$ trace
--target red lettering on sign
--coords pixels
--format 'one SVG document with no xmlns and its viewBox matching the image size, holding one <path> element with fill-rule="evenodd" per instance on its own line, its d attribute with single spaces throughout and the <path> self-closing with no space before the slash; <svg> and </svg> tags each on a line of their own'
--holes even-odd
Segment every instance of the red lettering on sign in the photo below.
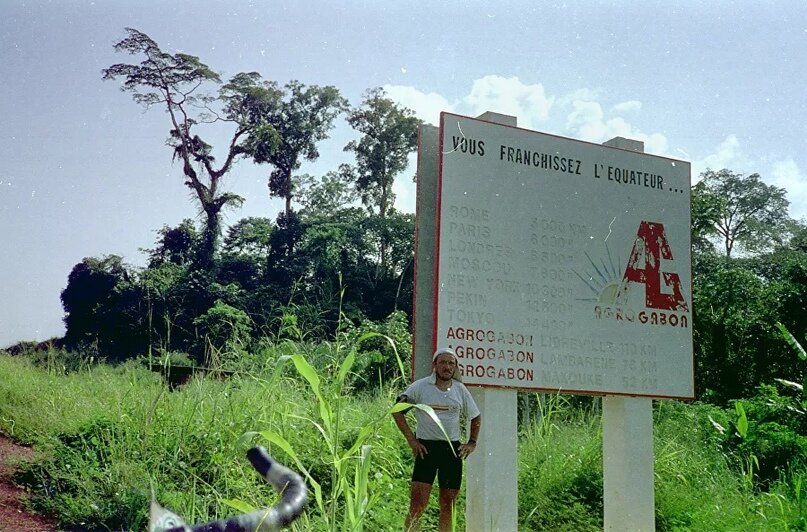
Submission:
<svg viewBox="0 0 807 532">
<path fill-rule="evenodd" d="M 632 282 L 645 284 L 645 292 L 646 306 L 650 308 L 681 311 L 687 311 L 687 305 L 682 294 L 680 278 L 676 272 L 661 272 L 661 259 L 672 260 L 673 256 L 665 234 L 663 224 L 653 222 L 641 221 L 633 247 L 623 278 L 623 283 Z M 665 287 L 672 289 L 672 293 L 662 293 L 662 279 Z"/>
</svg>

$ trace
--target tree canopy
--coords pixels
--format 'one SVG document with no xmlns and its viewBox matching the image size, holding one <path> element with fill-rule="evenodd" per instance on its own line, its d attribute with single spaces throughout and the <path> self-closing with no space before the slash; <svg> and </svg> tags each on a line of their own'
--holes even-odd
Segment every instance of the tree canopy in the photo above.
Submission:
<svg viewBox="0 0 807 532">
<path fill-rule="evenodd" d="M 702 180 L 693 190 L 693 212 L 699 235 L 712 234 L 719 238 L 723 246 L 724 255 L 728 258 L 738 247 L 747 252 L 770 251 L 776 245 L 784 242 L 791 227 L 788 223 L 790 219 L 787 210 L 789 205 L 785 190 L 771 185 L 766 185 L 756 173 L 747 176 L 723 169 L 718 171 L 708 170 L 701 175 Z"/>
<path fill-rule="evenodd" d="M 294 172 L 299 169 L 303 160 L 314 161 L 319 157 L 317 142 L 327 139 L 336 117 L 347 108 L 347 102 L 335 87 L 306 86 L 298 81 L 290 81 L 281 91 L 275 83 L 269 85 L 276 94 L 279 101 L 277 105 L 267 108 L 265 113 L 255 117 L 262 127 L 271 127 L 278 135 L 278 142 L 274 149 L 264 149 L 258 143 L 258 149 L 252 151 L 251 156 L 256 163 L 270 163 L 274 168 L 269 177 L 270 196 L 285 198 L 285 212 L 287 217 L 292 209 L 291 202 L 295 195 L 293 176 Z"/>
<path fill-rule="evenodd" d="M 147 108 L 157 105 L 164 106 L 170 119 L 168 144 L 173 150 L 173 158 L 181 162 L 186 185 L 193 191 L 205 223 L 199 257 L 201 265 L 211 265 L 221 230 L 221 210 L 227 206 L 237 207 L 243 203 L 242 196 L 222 190 L 222 178 L 231 170 L 234 160 L 256 150 L 271 151 L 278 144 L 277 135 L 262 117 L 276 102 L 278 93 L 271 84 L 263 83 L 258 73 L 238 73 L 214 95 L 207 91 L 210 85 L 217 86 L 221 84 L 220 76 L 197 57 L 182 53 L 171 54 L 162 51 L 154 40 L 144 33 L 127 27 L 127 37 L 115 44 L 114 50 L 145 58 L 140 64 L 119 63 L 102 70 L 104 80 L 123 78 L 121 90 L 133 93 L 133 100 Z M 200 124 L 225 121 L 234 127 L 222 164 L 216 166 L 212 146 L 197 133 Z"/>
</svg>

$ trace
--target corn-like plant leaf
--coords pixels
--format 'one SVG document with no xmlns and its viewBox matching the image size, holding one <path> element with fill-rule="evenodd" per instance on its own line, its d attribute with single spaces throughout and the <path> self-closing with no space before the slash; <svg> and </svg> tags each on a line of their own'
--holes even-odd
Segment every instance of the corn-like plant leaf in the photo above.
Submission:
<svg viewBox="0 0 807 532">
<path fill-rule="evenodd" d="M 302 420 L 312 424 L 323 436 L 323 440 L 328 441 L 329 439 L 327 434 L 321 424 L 318 423 L 309 417 L 292 414 L 288 414 L 288 417 Z"/>
<path fill-rule="evenodd" d="M 298 470 L 304 474 L 308 482 L 314 488 L 315 499 L 321 511 L 324 507 L 324 502 L 323 504 L 321 485 L 311 476 L 309 471 L 304 466 L 287 440 L 280 435 L 270 430 L 267 430 L 256 433 L 282 449 L 295 463 Z"/>
<path fill-rule="evenodd" d="M 331 415 L 331 411 L 324 399 L 320 396 L 319 403 L 320 415 L 325 425 L 331 429 L 332 425 L 331 421 L 332 417 Z"/>
<path fill-rule="evenodd" d="M 345 358 L 340 367 L 337 377 L 338 383 L 342 384 L 353 365 L 355 361 L 356 355 L 355 349 L 351 349 L 347 356 Z"/>
<path fill-rule="evenodd" d="M 807 352 L 785 326 L 781 323 L 777 321 L 776 325 L 789 345 L 795 349 L 800 359 L 807 361 Z"/>
<path fill-rule="evenodd" d="M 298 354 L 291 357 L 294 364 L 299 374 L 305 378 L 317 398 L 319 403 L 320 415 L 326 426 L 331 428 L 331 412 L 320 391 L 320 379 L 316 371 L 307 361 L 303 356 Z"/>
<path fill-rule="evenodd" d="M 390 414 L 398 412 L 400 412 L 408 410 L 414 406 L 414 405 L 406 403 L 397 403 L 391 407 L 389 412 Z"/>
<path fill-rule="evenodd" d="M 739 434 L 744 440 L 747 436 L 748 426 L 748 422 L 746 414 L 742 403 L 738 401 L 735 404 L 735 409 L 737 413 L 738 417 L 736 423 L 736 427 Z"/>
<path fill-rule="evenodd" d="M 356 468 L 356 473 L 354 481 L 356 492 L 356 514 L 359 530 L 363 529 L 362 523 L 369 505 L 368 486 L 368 481 L 370 468 L 372 445 L 363 445 L 361 451 L 359 463 Z"/>
<path fill-rule="evenodd" d="M 225 505 L 238 511 L 242 513 L 250 513 L 258 509 L 243 501 L 238 500 L 226 499 L 221 499 L 221 502 Z"/>
<path fill-rule="evenodd" d="M 354 443 L 351 447 L 343 456 L 348 457 L 352 456 L 355 451 L 364 443 L 367 438 L 373 431 L 373 425 L 364 425 L 361 429 Z"/>
<path fill-rule="evenodd" d="M 273 444 L 279 446 L 300 468 L 301 464 L 297 455 L 287 440 L 275 432 L 270 430 L 259 431 L 258 434 Z"/>
<path fill-rule="evenodd" d="M 291 358 L 299 374 L 305 378 L 309 383 L 316 396 L 320 398 L 320 379 L 316 371 L 307 361 L 302 355 L 296 354 L 298 355 L 292 355 Z"/>
<path fill-rule="evenodd" d="M 448 443 L 450 439 L 437 415 L 431 407 L 425 404 L 396 403 L 390 410 L 390 413 L 400 412 L 412 408 L 416 408 L 428 414 L 431 419 L 435 422 Z M 450 446 L 454 455 L 456 456 L 456 452 L 454 451 L 453 446 Z"/>
</svg>

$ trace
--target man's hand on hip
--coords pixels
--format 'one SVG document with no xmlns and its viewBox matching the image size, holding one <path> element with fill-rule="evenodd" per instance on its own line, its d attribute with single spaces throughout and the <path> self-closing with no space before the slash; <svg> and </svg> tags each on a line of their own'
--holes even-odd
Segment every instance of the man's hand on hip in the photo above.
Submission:
<svg viewBox="0 0 807 532">
<path fill-rule="evenodd" d="M 459 446 L 459 454 L 460 458 L 464 459 L 468 457 L 476 448 L 476 443 L 471 441 L 468 442 Z"/>
<path fill-rule="evenodd" d="M 427 453 L 428 455 L 428 450 L 420 441 L 416 439 L 408 440 L 408 442 L 413 454 L 417 458 L 424 458 Z"/>
</svg>

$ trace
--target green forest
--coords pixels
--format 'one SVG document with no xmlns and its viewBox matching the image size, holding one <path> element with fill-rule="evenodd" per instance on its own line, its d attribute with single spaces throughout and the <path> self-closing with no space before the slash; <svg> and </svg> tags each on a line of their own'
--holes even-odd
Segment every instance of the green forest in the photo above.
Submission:
<svg viewBox="0 0 807 532">
<path fill-rule="evenodd" d="M 134 267 L 115 254 L 86 257 L 68 273 L 61 296 L 66 334 L 43 343 L 21 342 L 0 352 L 0 432 L 41 449 L 41 459 L 23 468 L 17 480 L 31 491 L 33 508 L 56 516 L 65 529 L 119 530 L 145 527 L 151 489 L 162 504 L 193 521 L 208 520 L 270 503 L 277 495 L 256 480 L 242 456 L 248 442 L 265 444 L 276 457 L 302 473 L 312 491 L 307 512 L 295 526 L 300 530 L 397 530 L 403 526 L 411 458 L 388 413 L 410 367 L 415 219 L 394 209 L 393 181 L 413 178 L 407 162 L 417 148 L 418 118 L 377 88 L 368 89 L 360 103 L 350 104 L 335 87 L 269 81 L 256 72 L 239 73 L 226 81 L 195 55 L 166 53 L 146 34 L 130 28 L 114 48 L 134 61 L 108 66 L 100 77 L 118 82 L 135 104 L 166 116 L 167 156 L 176 160 L 199 217 L 159 228 L 145 267 Z M 691 190 L 695 402 L 657 401 L 654 407 L 656 431 L 656 509 L 658 530 L 807 530 L 807 397 L 804 393 L 807 363 L 807 225 L 788 216 L 787 190 L 765 184 L 760 175 L 717 169 L 703 172 Z M 519 477 L 519 524 L 525 530 L 602 530 L 602 463 L 598 397 L 533 395 L 520 402 Z M 267 197 L 282 198 L 285 208 L 274 218 L 244 218 L 224 227 L 223 212 L 236 212 L 244 199 L 225 185 L 236 160 L 266 166 Z M 317 177 L 299 172 L 302 164 L 319 158 L 319 148 L 339 120 L 346 120 L 357 136 L 343 148 L 356 159 Z M 176 389 L 162 378 L 178 367 L 199 367 L 190 381 Z M 227 143 L 215 147 L 205 140 L 212 131 L 229 130 Z M 461 510 L 457 530 L 465 527 Z"/>
</svg>

